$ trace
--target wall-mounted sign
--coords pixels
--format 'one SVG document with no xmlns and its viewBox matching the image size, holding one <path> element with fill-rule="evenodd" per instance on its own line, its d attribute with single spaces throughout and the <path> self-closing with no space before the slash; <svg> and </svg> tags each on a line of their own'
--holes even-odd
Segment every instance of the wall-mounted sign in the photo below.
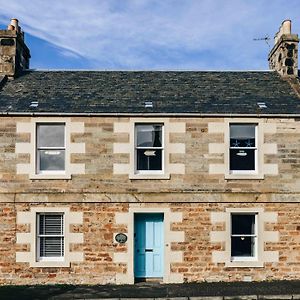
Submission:
<svg viewBox="0 0 300 300">
<path fill-rule="evenodd" d="M 127 239 L 127 235 L 123 233 L 118 233 L 115 237 L 116 242 L 121 243 L 121 244 L 126 243 Z"/>
</svg>

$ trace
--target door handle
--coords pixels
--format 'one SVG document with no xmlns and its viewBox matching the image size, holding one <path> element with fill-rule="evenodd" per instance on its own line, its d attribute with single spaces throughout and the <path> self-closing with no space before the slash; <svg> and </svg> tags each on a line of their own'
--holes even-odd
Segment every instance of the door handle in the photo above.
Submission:
<svg viewBox="0 0 300 300">
<path fill-rule="evenodd" d="M 153 249 L 145 249 L 145 252 L 153 252 Z"/>
</svg>

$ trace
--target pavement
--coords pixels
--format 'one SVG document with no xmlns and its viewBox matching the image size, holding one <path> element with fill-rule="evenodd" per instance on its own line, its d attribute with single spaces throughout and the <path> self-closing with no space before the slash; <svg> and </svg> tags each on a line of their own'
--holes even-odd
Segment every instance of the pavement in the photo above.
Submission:
<svg viewBox="0 0 300 300">
<path fill-rule="evenodd" d="M 92 299 L 121 300 L 145 299 L 150 300 L 232 300 L 236 299 L 247 300 L 273 300 L 277 299 L 284 300 L 288 299 L 293 300 L 300 300 L 300 281 L 282 281 L 260 282 L 243 282 L 227 283 L 223 282 L 213 283 L 194 283 L 174 284 L 140 283 L 133 285 L 47 285 L 25 286 L 0 286 L 0 300 L 12 300 L 16 299 L 21 300 L 49 299 L 50 300 L 73 299 L 81 299 L 88 300 Z"/>
</svg>

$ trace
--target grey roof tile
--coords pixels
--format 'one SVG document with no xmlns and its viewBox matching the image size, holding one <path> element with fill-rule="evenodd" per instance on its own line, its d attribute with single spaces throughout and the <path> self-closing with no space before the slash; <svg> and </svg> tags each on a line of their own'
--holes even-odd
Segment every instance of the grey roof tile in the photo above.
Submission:
<svg viewBox="0 0 300 300">
<path fill-rule="evenodd" d="M 17 79 L 6 82 L 0 93 L 0 111 L 5 112 L 69 113 L 155 113 L 160 114 L 169 113 L 234 114 L 300 114 L 300 99 L 291 87 L 289 83 L 274 72 L 249 71 L 241 72 L 177 71 L 45 71 L 27 71 Z M 268 108 L 260 110 L 256 102 L 265 102 Z M 145 108 L 145 101 L 153 101 L 153 108 Z M 30 107 L 31 101 L 38 101 L 38 107 Z"/>
</svg>

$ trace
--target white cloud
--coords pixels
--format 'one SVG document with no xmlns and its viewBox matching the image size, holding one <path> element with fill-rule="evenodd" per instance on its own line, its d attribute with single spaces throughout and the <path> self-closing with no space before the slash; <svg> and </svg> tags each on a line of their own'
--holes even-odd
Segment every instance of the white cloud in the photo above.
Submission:
<svg viewBox="0 0 300 300">
<path fill-rule="evenodd" d="M 262 37 L 268 34 L 272 37 L 284 18 L 291 18 L 295 20 L 300 9 L 300 0 L 274 0 L 271 5 L 269 0 L 255 0 L 251 1 L 239 0 L 125 0 L 68 0 L 60 1 L 32 0 L 24 2 L 13 0 L 0 0 L 0 21 L 5 22 L 11 17 L 19 18 L 22 28 L 27 32 L 57 46 L 64 56 L 74 56 L 78 55 L 90 60 L 95 68 L 152 69 L 247 69 L 267 68 L 266 57 L 268 49 L 264 42 L 254 42 L 253 37 Z M 300 24 L 296 24 L 295 31 L 300 33 Z"/>
</svg>

